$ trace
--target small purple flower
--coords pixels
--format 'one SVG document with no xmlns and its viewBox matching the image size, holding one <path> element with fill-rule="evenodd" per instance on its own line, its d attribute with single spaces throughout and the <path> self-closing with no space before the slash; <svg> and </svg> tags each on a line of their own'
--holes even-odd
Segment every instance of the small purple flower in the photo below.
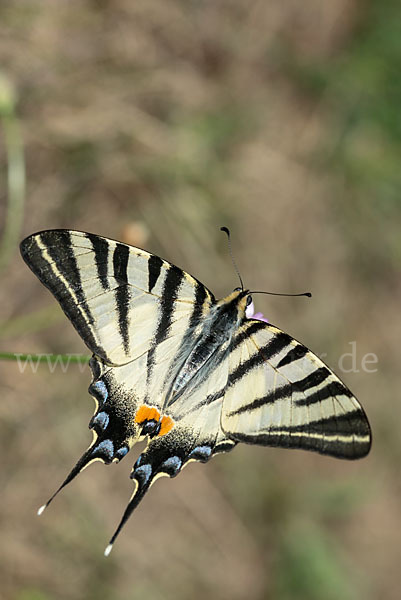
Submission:
<svg viewBox="0 0 401 600">
<path fill-rule="evenodd" d="M 254 313 L 254 305 L 253 300 L 250 305 L 246 308 L 246 317 L 249 319 L 254 319 L 262 321 L 268 323 L 268 321 L 261 312 Z"/>
</svg>

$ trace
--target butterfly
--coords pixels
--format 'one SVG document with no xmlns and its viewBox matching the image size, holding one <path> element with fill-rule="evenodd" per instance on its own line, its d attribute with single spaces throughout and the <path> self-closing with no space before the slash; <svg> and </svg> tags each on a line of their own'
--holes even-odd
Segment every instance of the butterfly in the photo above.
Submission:
<svg viewBox="0 0 401 600">
<path fill-rule="evenodd" d="M 309 450 L 339 458 L 356 459 L 368 454 L 371 444 L 370 427 L 363 409 L 350 391 L 328 367 L 306 347 L 274 325 L 245 316 L 253 298 L 247 289 L 237 288 L 220 301 L 198 280 L 162 258 L 138 248 L 93 234 L 69 230 L 49 230 L 33 234 L 21 242 L 21 254 L 28 266 L 55 297 L 93 355 L 90 361 L 93 378 L 88 390 L 95 400 L 96 408 L 89 425 L 93 432 L 93 441 L 59 488 L 39 513 L 49 504 L 56 494 L 90 463 L 100 461 L 107 464 L 121 461 L 137 441 L 147 438 L 148 444 L 135 463 L 131 475 L 136 487 L 106 551 L 108 555 L 117 536 L 154 481 L 161 476 L 175 477 L 189 461 L 206 462 L 216 454 L 229 451 L 239 442 Z"/>
</svg>

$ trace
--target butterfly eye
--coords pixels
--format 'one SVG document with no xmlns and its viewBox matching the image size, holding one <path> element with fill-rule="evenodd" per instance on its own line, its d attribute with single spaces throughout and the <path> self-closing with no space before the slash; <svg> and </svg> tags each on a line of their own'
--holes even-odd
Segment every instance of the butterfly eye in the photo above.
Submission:
<svg viewBox="0 0 401 600">
<path fill-rule="evenodd" d="M 252 297 L 250 294 L 247 298 L 247 306 L 249 306 L 252 302 Z"/>
<path fill-rule="evenodd" d="M 236 288 L 235 287 L 233 291 L 235 292 L 236 291 L 241 291 L 242 288 L 241 287 L 237 287 Z"/>
</svg>

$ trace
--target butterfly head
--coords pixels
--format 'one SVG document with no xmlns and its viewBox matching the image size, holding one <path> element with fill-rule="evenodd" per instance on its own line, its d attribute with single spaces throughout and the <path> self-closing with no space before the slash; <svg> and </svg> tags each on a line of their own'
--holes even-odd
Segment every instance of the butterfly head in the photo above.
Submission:
<svg viewBox="0 0 401 600">
<path fill-rule="evenodd" d="M 231 315 L 231 319 L 235 315 L 240 322 L 244 318 L 245 318 L 247 307 L 252 304 L 252 297 L 249 290 L 244 290 L 241 288 L 236 288 L 227 296 L 218 302 L 223 312 Z"/>
<path fill-rule="evenodd" d="M 246 314 L 247 309 L 252 303 L 253 302 L 252 297 L 249 291 L 250 290 L 242 290 L 238 288 L 237 289 L 233 291 L 237 291 L 239 293 L 238 300 L 238 307 L 241 313 L 242 315 L 242 313 Z"/>
</svg>

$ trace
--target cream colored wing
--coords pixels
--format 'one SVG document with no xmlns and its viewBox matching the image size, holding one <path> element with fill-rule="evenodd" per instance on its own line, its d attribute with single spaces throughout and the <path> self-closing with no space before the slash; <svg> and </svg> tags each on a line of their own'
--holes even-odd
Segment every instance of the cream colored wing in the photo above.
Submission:
<svg viewBox="0 0 401 600">
<path fill-rule="evenodd" d="M 232 440 L 264 445 L 307 449 L 341 458 L 355 459 L 368 454 L 371 444 L 371 433 L 365 413 L 352 393 L 321 360 L 304 346 L 287 334 L 275 327 L 255 320 L 247 320 L 239 329 L 234 339 L 230 356 L 230 373 L 224 399 L 221 424 L 224 431 Z"/>
<path fill-rule="evenodd" d="M 66 230 L 50 230 L 31 235 L 21 243 L 21 252 L 24 260 L 45 286 L 52 292 L 90 350 L 108 364 L 122 365 L 132 361 L 169 338 L 170 342 L 161 350 L 171 352 L 179 347 L 186 332 L 196 326 L 202 316 L 207 313 L 215 299 L 210 291 L 190 275 L 159 257 L 137 248 L 92 234 Z M 157 362 L 157 356 L 152 355 L 152 360 Z"/>
</svg>

